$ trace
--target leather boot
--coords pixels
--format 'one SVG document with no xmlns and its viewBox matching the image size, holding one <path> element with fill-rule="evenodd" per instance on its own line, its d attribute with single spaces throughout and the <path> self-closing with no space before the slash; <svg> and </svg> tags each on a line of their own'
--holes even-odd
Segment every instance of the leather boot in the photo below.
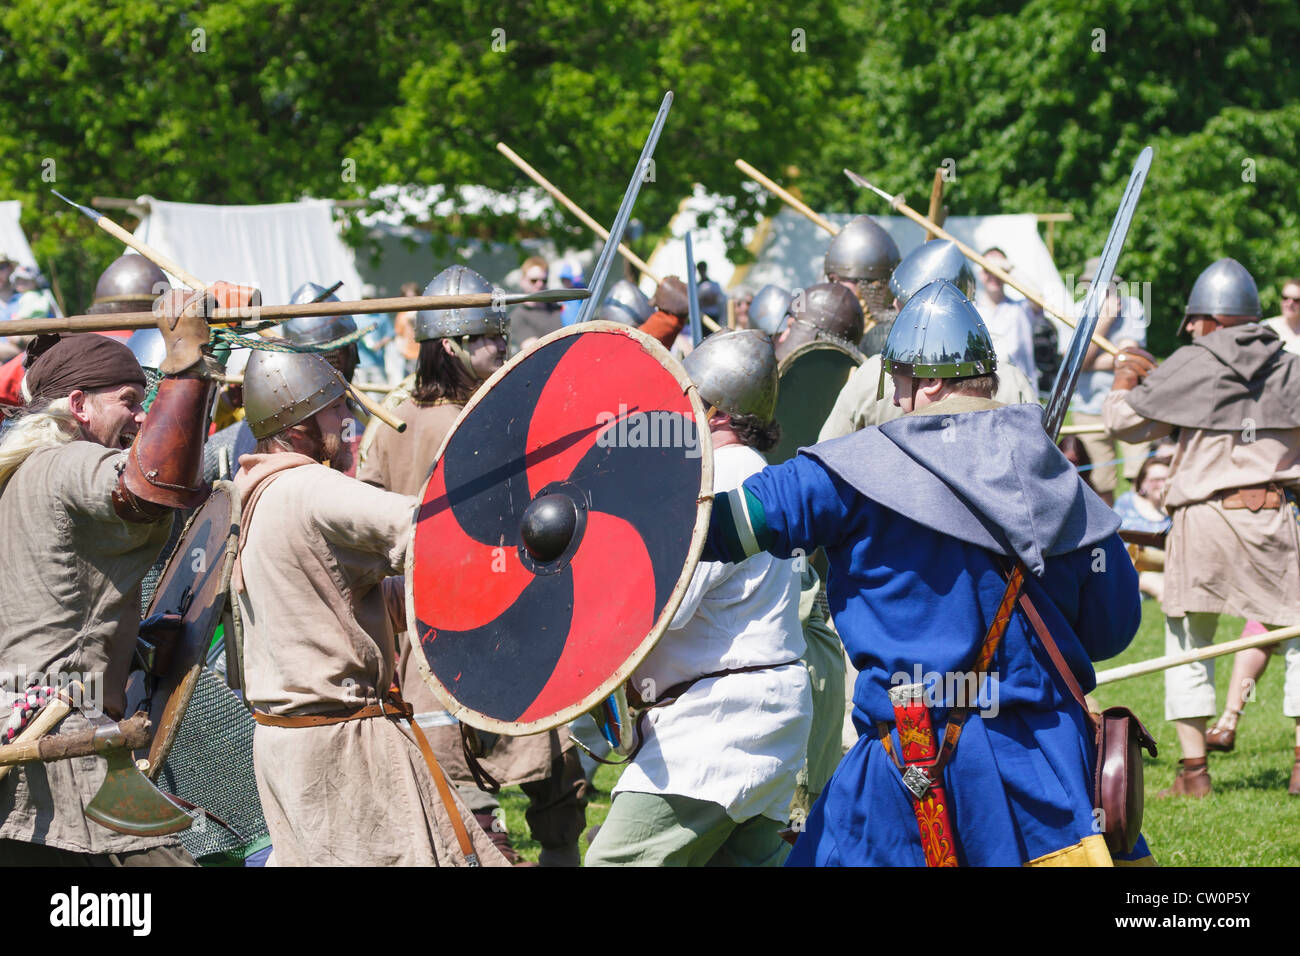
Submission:
<svg viewBox="0 0 1300 956">
<path fill-rule="evenodd" d="M 1230 727 L 1224 725 L 1223 717 L 1207 732 L 1206 739 L 1207 751 L 1227 753 L 1234 749 L 1235 743 L 1236 722 Z M 1241 716 L 1241 712 L 1225 711 L 1224 718 L 1230 713 L 1235 713 L 1237 721 Z"/>
<path fill-rule="evenodd" d="M 1212 789 L 1206 758 L 1186 758 L 1179 761 L 1180 767 L 1172 786 L 1157 793 L 1156 798 L 1161 799 L 1178 796 L 1201 798 L 1208 796 Z"/>
<path fill-rule="evenodd" d="M 1288 793 L 1295 796 L 1300 796 L 1300 746 L 1295 747 L 1295 761 L 1292 772 Z"/>
</svg>

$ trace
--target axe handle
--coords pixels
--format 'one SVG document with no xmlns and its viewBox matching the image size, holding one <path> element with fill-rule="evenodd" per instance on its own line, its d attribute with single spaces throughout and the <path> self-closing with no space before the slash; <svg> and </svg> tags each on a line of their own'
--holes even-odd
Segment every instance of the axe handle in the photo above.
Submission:
<svg viewBox="0 0 1300 956">
<path fill-rule="evenodd" d="M 0 782 L 6 777 L 17 760 L 10 762 L 6 761 L 7 754 L 15 748 L 33 745 L 48 734 L 71 710 L 69 703 L 60 696 L 50 700 L 41 710 L 34 719 L 19 735 L 12 744 L 0 748 Z"/>
<path fill-rule="evenodd" d="M 152 728 L 147 714 L 141 712 L 122 722 L 54 736 L 46 736 L 24 743 L 16 743 L 0 749 L 0 764 L 8 765 L 37 761 L 48 762 L 95 754 L 112 749 L 137 749 L 149 743 Z"/>
</svg>

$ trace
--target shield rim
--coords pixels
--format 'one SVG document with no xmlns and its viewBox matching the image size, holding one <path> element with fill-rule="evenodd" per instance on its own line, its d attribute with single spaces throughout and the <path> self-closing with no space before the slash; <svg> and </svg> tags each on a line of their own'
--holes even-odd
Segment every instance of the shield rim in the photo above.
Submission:
<svg viewBox="0 0 1300 956">
<path fill-rule="evenodd" d="M 778 379 L 783 378 L 788 368 L 793 365 L 794 361 L 809 352 L 827 349 L 837 350 L 843 353 L 853 360 L 855 366 L 861 366 L 866 358 L 859 350 L 850 348 L 838 342 L 822 339 L 802 344 L 782 359 L 778 366 Z"/>
<path fill-rule="evenodd" d="M 156 729 L 148 749 L 146 774 L 150 780 L 156 781 L 175 741 L 206 661 L 206 650 L 191 667 L 179 671 L 179 662 L 157 687 L 150 715 Z M 238 541 L 242 508 L 237 490 L 232 481 L 218 480 L 213 482 L 212 491 L 207 500 L 188 518 L 176 545 L 159 578 L 160 584 L 183 551 L 183 547 L 196 519 L 216 492 L 224 493 L 231 502 L 231 530 L 225 540 L 218 586 L 219 600 L 230 606 L 230 583 Z M 224 617 L 224 609 L 215 616 L 212 629 L 206 636 L 206 645 L 210 645 L 212 636 Z M 158 696 L 169 684 L 173 684 L 160 705 Z M 152 613 L 159 590 L 156 590 L 147 612 Z"/>
<path fill-rule="evenodd" d="M 588 712 L 623 685 L 663 636 L 681 603 L 701 557 L 708 530 L 713 501 L 714 470 L 713 451 L 707 410 L 685 368 L 658 340 L 634 328 L 605 320 L 592 320 L 554 330 L 519 352 L 484 382 L 465 405 L 435 455 L 418 500 L 423 503 L 429 482 L 446 448 L 476 406 L 497 383 L 532 354 L 567 336 L 593 333 L 622 335 L 639 343 L 676 379 L 694 412 L 701 449 L 701 485 L 697 501 L 696 519 L 684 567 L 661 613 L 639 645 L 612 675 L 576 704 L 530 722 L 505 721 L 477 712 L 459 701 L 434 677 L 418 639 L 412 574 L 416 551 L 414 538 L 420 510 L 418 504 L 412 516 L 411 534 L 404 570 L 407 635 L 422 679 L 453 717 L 475 728 L 510 736 L 527 736 L 555 729 Z"/>
</svg>

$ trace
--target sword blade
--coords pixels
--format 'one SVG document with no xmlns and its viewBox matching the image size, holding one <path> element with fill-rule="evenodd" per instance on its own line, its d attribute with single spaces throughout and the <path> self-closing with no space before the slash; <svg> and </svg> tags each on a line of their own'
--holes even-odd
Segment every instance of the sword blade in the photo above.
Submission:
<svg viewBox="0 0 1300 956">
<path fill-rule="evenodd" d="M 1149 145 L 1141 151 L 1133 169 L 1102 252 L 1100 266 L 1085 298 L 1081 316 L 1072 335 L 1066 354 L 1044 412 L 1044 427 L 1053 442 L 1058 437 L 1104 302 L 1153 158 L 1153 150 Z"/>
<path fill-rule="evenodd" d="M 591 298 L 583 303 L 576 321 L 580 323 L 593 317 L 600 299 L 600 294 L 620 244 L 645 175 L 647 164 L 652 156 L 673 100 L 673 95 L 670 90 L 665 95 L 642 151 L 616 218 L 609 231 L 609 236 L 599 258 L 589 287 L 592 293 Z"/>
<path fill-rule="evenodd" d="M 693 252 L 692 236 L 689 230 L 685 236 L 686 258 L 687 264 L 688 310 L 691 337 L 693 346 L 697 346 L 701 343 L 703 335 L 699 302 L 695 260 Z"/>
</svg>

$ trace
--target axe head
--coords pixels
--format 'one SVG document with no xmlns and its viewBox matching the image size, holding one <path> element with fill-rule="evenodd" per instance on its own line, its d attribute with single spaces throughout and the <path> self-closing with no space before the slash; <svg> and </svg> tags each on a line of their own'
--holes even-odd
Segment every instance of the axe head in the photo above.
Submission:
<svg viewBox="0 0 1300 956">
<path fill-rule="evenodd" d="M 158 836 L 178 832 L 192 825 L 192 818 L 168 799 L 136 766 L 129 749 L 114 749 L 103 753 L 107 763 L 107 772 L 102 786 L 85 809 L 86 817 L 115 832 L 139 836 Z"/>
</svg>

